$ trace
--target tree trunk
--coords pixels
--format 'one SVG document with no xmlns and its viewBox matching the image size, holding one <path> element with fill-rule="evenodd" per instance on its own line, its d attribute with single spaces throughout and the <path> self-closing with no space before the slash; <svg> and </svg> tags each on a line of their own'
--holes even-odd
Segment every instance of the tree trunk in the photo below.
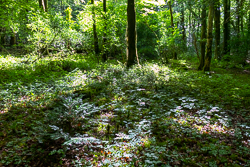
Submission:
<svg viewBox="0 0 250 167">
<path fill-rule="evenodd" d="M 137 63 L 139 64 L 138 55 L 137 56 L 136 35 L 136 17 L 135 8 L 135 4 L 134 0 L 128 0 L 127 3 L 127 67 L 131 67 L 132 65 L 136 64 L 136 60 L 134 59 L 137 59 Z"/>
<path fill-rule="evenodd" d="M 169 0 L 168 3 L 170 9 L 171 21 L 172 35 L 174 33 L 174 29 L 173 16 L 172 8 L 171 4 L 171 0 Z M 177 55 L 176 51 L 174 51 L 173 53 L 173 57 L 176 61 L 177 59 Z M 175 45 L 173 45 L 174 49 L 175 50 Z"/>
<path fill-rule="evenodd" d="M 212 36 L 213 26 L 214 10 L 214 4 L 212 1 L 209 6 L 208 24 L 207 31 L 207 44 L 206 51 L 205 62 L 203 70 L 206 71 L 210 71 L 210 67 L 212 55 L 212 48 L 213 34 Z"/>
<path fill-rule="evenodd" d="M 61 13 L 63 13 L 63 6 L 62 1 L 64 0 L 61 0 Z"/>
<path fill-rule="evenodd" d="M 44 12 L 45 10 L 44 1 L 43 0 L 39 0 L 39 4 L 40 10 L 41 8 Z"/>
<path fill-rule="evenodd" d="M 204 65 L 205 61 L 205 57 L 206 41 L 206 27 L 207 29 L 206 20 L 206 7 L 204 4 L 202 8 L 201 21 L 201 43 L 200 41 L 201 50 L 200 63 L 198 69 L 199 70 L 203 70 Z"/>
<path fill-rule="evenodd" d="M 215 25 L 215 59 L 219 59 L 219 60 L 221 59 L 220 52 L 220 2 L 221 1 L 217 0 L 215 2 L 215 15 L 214 19 Z"/>
<path fill-rule="evenodd" d="M 1 32 L 0 30 L 0 52 L 1 50 L 2 52 L 2 47 L 5 47 L 3 46 L 4 44 L 4 36 L 5 35 L 1 34 L 2 31 L 0 27 Z"/>
<path fill-rule="evenodd" d="M 48 0 L 39 0 L 39 7 L 43 9 L 42 10 L 45 12 L 48 12 Z"/>
<path fill-rule="evenodd" d="M 224 46 L 223 51 L 224 55 L 229 54 L 230 54 L 230 48 L 228 43 L 230 39 L 230 0 L 224 0 Z"/>
<path fill-rule="evenodd" d="M 106 25 L 106 10 L 107 12 L 106 7 L 106 0 L 103 0 L 103 5 L 104 19 L 104 27 L 103 42 L 103 50 L 102 59 L 104 63 L 107 59 L 107 55 L 106 40 L 107 42 L 106 35 L 106 28 L 107 30 Z"/>
<path fill-rule="evenodd" d="M 186 47 L 186 39 L 185 24 L 184 9 L 184 3 L 182 3 L 183 5 L 182 4 L 181 15 L 181 20 L 182 34 L 182 39 Z"/>
<path fill-rule="evenodd" d="M 99 49 L 98 38 L 96 28 L 95 12 L 94 5 L 94 0 L 91 0 L 91 4 L 93 5 L 92 12 L 93 26 L 93 30 L 94 42 L 94 46 L 95 54 L 98 58 L 99 54 Z"/>
<path fill-rule="evenodd" d="M 243 25 L 244 21 L 243 13 L 241 10 L 240 12 L 241 26 L 241 32 L 243 32 L 242 34 L 244 35 L 244 29 Z M 241 9 L 243 9 L 245 0 L 241 0 Z"/>
<path fill-rule="evenodd" d="M 248 34 L 250 37 L 250 11 L 248 11 Z M 250 0 L 249 0 L 249 4 L 250 2 Z"/>
<path fill-rule="evenodd" d="M 248 19 L 247 17 L 248 23 L 247 25 L 248 27 L 247 35 L 249 40 L 250 36 L 250 9 L 248 12 Z M 249 53 L 250 49 L 248 46 L 247 51 L 247 56 L 249 56 Z M 249 4 L 250 2 L 250 0 L 249 0 Z"/>
<path fill-rule="evenodd" d="M 189 28 L 188 42 L 189 47 L 193 46 L 191 44 L 191 17 L 192 13 L 190 12 L 189 16 L 189 20 L 188 23 L 189 27 L 188 30 Z"/>
<path fill-rule="evenodd" d="M 239 15 L 240 11 L 240 4 L 239 0 L 236 0 L 236 26 L 237 36 L 239 39 L 240 29 L 240 13 Z"/>
<path fill-rule="evenodd" d="M 10 44 L 11 46 L 16 45 L 17 40 L 16 39 L 16 33 L 13 32 L 11 36 Z"/>
<path fill-rule="evenodd" d="M 44 4 L 45 12 L 48 12 L 48 0 L 44 0 Z"/>
</svg>

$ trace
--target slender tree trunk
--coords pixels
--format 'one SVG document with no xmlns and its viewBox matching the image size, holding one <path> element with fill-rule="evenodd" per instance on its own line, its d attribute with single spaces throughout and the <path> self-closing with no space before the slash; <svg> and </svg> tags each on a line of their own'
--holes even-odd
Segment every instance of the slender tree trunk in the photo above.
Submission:
<svg viewBox="0 0 250 167">
<path fill-rule="evenodd" d="M 135 8 L 135 4 L 134 0 L 128 0 L 127 3 L 127 67 L 131 67 L 132 65 L 136 64 L 136 58 L 139 65 L 139 61 L 137 53 L 136 39 L 137 41 L 136 32 L 136 17 Z"/>
<path fill-rule="evenodd" d="M 43 0 L 39 0 L 39 6 L 44 12 L 45 10 L 44 5 L 44 1 Z"/>
<path fill-rule="evenodd" d="M 38 0 L 39 4 L 39 7 L 42 8 L 43 7 L 42 2 L 42 0 Z"/>
<path fill-rule="evenodd" d="M 11 46 L 15 45 L 17 41 L 16 38 L 16 33 L 12 32 L 10 43 Z"/>
<path fill-rule="evenodd" d="M 239 0 L 236 0 L 236 26 L 237 36 L 239 39 L 240 29 L 240 13 L 239 15 L 240 11 L 240 4 Z"/>
<path fill-rule="evenodd" d="M 240 0 L 239 5 L 239 29 L 240 35 L 241 33 L 244 37 L 244 24 L 243 26 L 244 22 L 244 19 L 242 10 L 244 7 L 245 0 Z"/>
<path fill-rule="evenodd" d="M 1 52 L 3 48 L 5 43 L 5 29 L 1 23 L 0 25 L 0 50 Z M 6 5 L 3 0 L 0 0 L 0 7 L 2 11 L 0 12 L 4 15 L 7 10 L 5 9 L 5 5 Z M 0 18 L 0 22 L 2 22 L 0 23 L 4 22 L 4 18 Z"/>
<path fill-rule="evenodd" d="M 171 0 L 169 0 L 168 3 L 170 10 L 171 20 L 172 34 L 174 33 L 174 27 L 173 18 L 173 14 L 172 9 Z M 176 51 L 174 51 L 173 54 L 173 58 L 176 59 L 177 59 L 177 55 Z M 175 50 L 175 45 L 173 45 L 174 49 Z"/>
<path fill-rule="evenodd" d="M 59 1 L 61 2 L 61 14 L 63 11 L 63 6 L 62 1 L 64 0 Z"/>
<path fill-rule="evenodd" d="M 250 37 L 250 11 L 248 11 L 248 34 Z M 250 0 L 249 0 L 249 4 L 250 2 Z"/>
<path fill-rule="evenodd" d="M 240 11 L 241 27 L 241 31 L 244 36 L 244 29 L 243 24 L 244 22 L 243 17 L 244 19 L 242 11 Z M 241 10 L 243 8 L 245 0 L 241 0 Z"/>
<path fill-rule="evenodd" d="M 197 35 L 195 36 L 198 36 L 200 31 L 200 20 L 196 21 L 198 22 L 197 29 Z M 197 18 L 201 18 L 200 14 L 201 15 L 200 7 L 198 11 L 199 13 L 199 17 Z"/>
<path fill-rule="evenodd" d="M 185 11 L 184 7 L 184 3 L 182 3 L 181 15 L 181 19 L 182 33 L 182 39 L 186 47 L 186 33 L 185 30 L 186 32 L 185 27 L 185 22 L 184 9 Z"/>
<path fill-rule="evenodd" d="M 210 71 L 210 67 L 212 55 L 212 48 L 213 34 L 212 36 L 213 26 L 214 10 L 214 4 L 212 1 L 209 6 L 208 24 L 207 31 L 207 44 L 206 51 L 205 62 L 203 70 L 206 71 Z"/>
<path fill-rule="evenodd" d="M 106 29 L 107 31 L 106 22 L 106 18 L 107 20 L 106 15 L 106 10 L 107 12 L 106 5 L 106 0 L 103 0 L 103 5 L 104 19 L 104 27 L 103 42 L 103 50 L 102 59 L 104 63 L 107 59 L 107 55 L 106 40 L 107 42 L 106 35 Z"/>
<path fill-rule="evenodd" d="M 201 43 L 200 41 L 201 50 L 200 63 L 198 69 L 199 70 L 203 70 L 203 69 L 205 62 L 205 57 L 206 41 L 206 28 L 207 30 L 206 17 L 207 17 L 206 14 L 206 7 L 204 4 L 202 8 L 201 19 Z"/>
<path fill-rule="evenodd" d="M 93 25 L 93 29 L 94 43 L 94 47 L 95 53 L 98 58 L 99 55 L 99 51 L 100 53 L 99 49 L 98 38 L 96 28 L 95 12 L 94 5 L 94 0 L 91 0 L 91 4 L 93 5 L 92 12 Z"/>
<path fill-rule="evenodd" d="M 229 54 L 230 54 L 230 50 L 229 43 L 228 43 L 230 39 L 230 0 L 224 0 L 224 46 L 223 51 L 224 55 Z"/>
<path fill-rule="evenodd" d="M 44 4 L 45 12 L 48 12 L 48 0 L 44 0 Z"/>
<path fill-rule="evenodd" d="M 215 15 L 214 19 L 215 27 L 215 59 L 219 59 L 219 60 L 221 59 L 220 52 L 220 2 L 221 1 L 217 0 L 215 2 Z"/>
<path fill-rule="evenodd" d="M 192 45 L 191 42 L 192 44 L 191 40 L 192 36 L 191 38 L 191 17 L 192 13 L 190 11 L 189 18 L 189 31 L 188 40 L 188 44 L 191 48 Z"/>
<path fill-rule="evenodd" d="M 1 32 L 0 30 L 0 51 L 2 51 L 2 47 L 4 47 L 4 35 L 2 34 L 3 30 L 3 28 L 0 28 Z"/>
<path fill-rule="evenodd" d="M 248 12 L 248 16 L 247 21 L 248 19 L 248 24 L 247 25 L 248 29 L 247 33 L 248 39 L 250 38 L 250 9 Z M 249 56 L 249 52 L 250 48 L 248 46 L 247 51 L 247 56 Z M 250 0 L 249 0 L 249 4 L 250 2 Z M 248 40 L 248 41 L 249 41 L 249 40 Z"/>
<path fill-rule="evenodd" d="M 39 7 L 43 9 L 44 12 L 48 12 L 48 0 L 39 0 Z"/>
</svg>

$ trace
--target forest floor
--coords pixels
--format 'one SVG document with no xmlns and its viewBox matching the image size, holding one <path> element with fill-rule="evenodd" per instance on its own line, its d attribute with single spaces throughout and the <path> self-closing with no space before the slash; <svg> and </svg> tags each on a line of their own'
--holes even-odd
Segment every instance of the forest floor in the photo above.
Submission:
<svg viewBox="0 0 250 167">
<path fill-rule="evenodd" d="M 191 61 L 181 60 L 170 60 L 169 64 L 164 65 L 156 61 L 144 62 L 141 67 L 136 66 L 128 70 L 119 60 L 99 65 L 94 57 L 84 55 L 52 56 L 39 59 L 35 56 L 0 55 L 0 166 L 152 166 L 250 166 L 250 81 L 249 66 L 230 69 L 221 68 L 218 61 L 210 73 L 196 71 L 196 64 Z"/>
</svg>

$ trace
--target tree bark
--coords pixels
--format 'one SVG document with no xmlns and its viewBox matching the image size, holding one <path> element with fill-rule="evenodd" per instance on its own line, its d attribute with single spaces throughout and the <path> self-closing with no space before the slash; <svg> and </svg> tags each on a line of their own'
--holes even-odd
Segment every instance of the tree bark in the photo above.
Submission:
<svg viewBox="0 0 250 167">
<path fill-rule="evenodd" d="M 13 32 L 11 36 L 10 44 L 11 46 L 15 45 L 17 41 L 16 38 L 16 33 Z"/>
<path fill-rule="evenodd" d="M 230 0 L 224 0 L 224 5 L 223 3 L 224 7 L 224 42 L 223 51 L 224 55 L 229 54 L 230 54 L 230 48 L 228 43 L 230 39 Z"/>
<path fill-rule="evenodd" d="M 170 9 L 171 21 L 172 35 L 174 33 L 174 29 L 173 16 L 172 8 L 171 4 L 171 0 L 169 0 L 168 3 Z M 177 59 L 177 55 L 176 51 L 175 51 L 173 53 L 173 57 L 176 61 Z M 174 50 L 175 50 L 175 46 L 173 44 Z"/>
<path fill-rule="evenodd" d="M 186 36 L 185 27 L 185 23 L 184 8 L 184 3 L 182 3 L 181 16 L 181 20 L 182 34 L 182 39 L 186 47 Z"/>
<path fill-rule="evenodd" d="M 248 16 L 247 21 L 248 19 L 248 24 L 247 25 L 248 29 L 247 34 L 249 40 L 250 36 L 250 9 L 248 12 Z M 248 46 L 247 52 L 247 56 L 249 56 L 249 48 Z M 250 2 L 250 0 L 249 0 L 249 4 Z"/>
<path fill-rule="evenodd" d="M 206 20 L 207 15 L 206 12 L 206 5 L 204 5 L 202 6 L 201 21 L 201 43 L 200 41 L 201 50 L 200 63 L 198 69 L 199 70 L 203 70 L 204 65 L 205 61 L 205 57 L 206 41 L 206 31 L 207 27 Z"/>
<path fill-rule="evenodd" d="M 250 11 L 248 11 L 248 34 L 250 37 Z M 249 0 L 249 4 L 250 2 L 250 0 Z"/>
<path fill-rule="evenodd" d="M 192 13 L 190 12 L 188 22 L 188 27 L 189 25 L 188 29 L 189 31 L 188 40 L 188 44 L 190 48 L 192 44 L 191 43 L 191 17 Z"/>
<path fill-rule="evenodd" d="M 107 59 L 107 55 L 106 40 L 107 42 L 106 33 L 107 28 L 106 25 L 106 10 L 107 12 L 106 5 L 106 0 L 103 0 L 103 5 L 104 19 L 104 27 L 103 42 L 103 50 L 102 59 L 104 63 Z"/>
<path fill-rule="evenodd" d="M 237 36 L 239 39 L 240 29 L 240 4 L 239 0 L 236 0 L 236 26 Z"/>
<path fill-rule="evenodd" d="M 39 0 L 39 7 L 43 9 L 44 12 L 48 12 L 48 0 Z"/>
<path fill-rule="evenodd" d="M 215 59 L 219 59 L 219 60 L 221 59 L 220 52 L 220 2 L 221 1 L 217 0 L 215 2 L 215 15 L 214 19 L 215 25 Z"/>
<path fill-rule="evenodd" d="M 98 58 L 99 54 L 100 51 L 99 50 L 98 38 L 96 28 L 95 12 L 94 5 L 94 0 L 91 0 L 91 4 L 93 5 L 92 12 L 93 26 L 93 30 L 94 42 L 94 46 L 95 54 Z"/>
<path fill-rule="evenodd" d="M 2 47 L 4 47 L 4 41 L 5 43 L 4 39 L 4 35 L 2 34 L 1 33 L 3 32 L 3 28 L 0 28 L 1 31 L 0 32 L 0 51 L 2 51 Z"/>
<path fill-rule="evenodd" d="M 206 51 L 205 62 L 203 70 L 206 71 L 210 71 L 210 67 L 212 55 L 212 48 L 213 34 L 212 36 L 213 26 L 214 10 L 214 4 L 212 1 L 209 6 L 208 24 L 207 31 L 207 44 Z"/>
<path fill-rule="evenodd" d="M 136 64 L 136 58 L 139 65 L 139 61 L 137 53 L 136 38 L 136 17 L 135 8 L 135 4 L 134 0 L 128 0 L 127 3 L 127 67 L 131 67 L 132 65 Z"/>
<path fill-rule="evenodd" d="M 48 12 L 48 0 L 44 0 L 44 4 L 45 12 Z"/>
<path fill-rule="evenodd" d="M 244 18 L 242 12 L 243 11 L 240 11 L 240 15 L 241 25 L 241 33 L 242 31 L 244 36 L 244 26 L 243 28 Z M 245 1 L 246 0 L 241 0 L 241 10 L 243 8 Z"/>
</svg>

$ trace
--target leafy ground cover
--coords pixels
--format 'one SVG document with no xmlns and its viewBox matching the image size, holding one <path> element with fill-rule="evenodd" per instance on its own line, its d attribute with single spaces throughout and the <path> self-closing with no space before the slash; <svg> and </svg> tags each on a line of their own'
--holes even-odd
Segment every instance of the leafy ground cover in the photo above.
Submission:
<svg viewBox="0 0 250 167">
<path fill-rule="evenodd" d="M 250 166 L 250 104 L 250 81 L 249 74 L 232 72 L 221 68 L 209 73 L 197 72 L 191 64 L 183 60 L 171 60 L 170 64 L 164 65 L 156 61 L 146 62 L 140 67 L 134 67 L 128 70 L 121 62 L 115 62 L 98 65 L 96 60 L 90 56 L 76 55 L 65 57 L 49 57 L 37 60 L 35 56 L 25 57 L 7 55 L 0 57 L 0 112 L 0 149 L 0 165 L 5 166 L 11 165 L 20 166 Z"/>
</svg>

